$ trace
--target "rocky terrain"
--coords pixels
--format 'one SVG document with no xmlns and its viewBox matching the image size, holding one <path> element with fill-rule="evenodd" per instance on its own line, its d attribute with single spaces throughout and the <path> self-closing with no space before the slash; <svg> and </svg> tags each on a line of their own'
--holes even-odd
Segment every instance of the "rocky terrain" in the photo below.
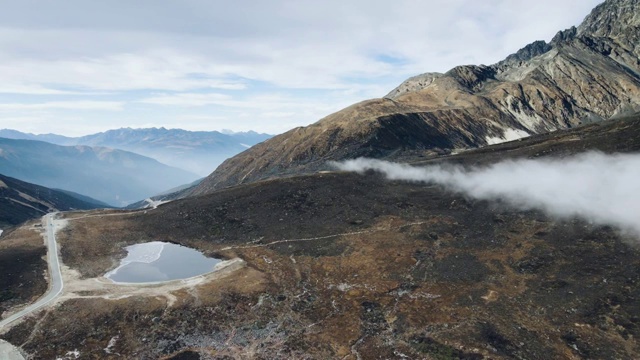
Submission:
<svg viewBox="0 0 640 360">
<path fill-rule="evenodd" d="M 62 258 L 68 269 L 94 286 L 86 291 L 68 290 L 56 306 L 8 330 L 0 336 L 37 358 L 54 358 L 79 353 L 80 358 L 251 359 L 291 358 L 394 359 L 412 358 L 439 359 L 633 359 L 640 350 L 637 340 L 640 333 L 640 260 L 639 239 L 609 226 L 597 226 L 577 218 L 559 220 L 535 210 L 516 210 L 499 201 L 477 201 L 447 192 L 439 186 L 388 181 L 373 173 L 365 176 L 350 173 L 330 172 L 258 182 L 168 203 L 155 209 L 127 212 L 109 211 L 65 214 L 69 224 L 59 236 Z M 241 258 L 247 264 L 222 278 L 160 293 L 121 295 L 96 287 L 100 275 L 115 266 L 126 245 L 152 240 L 165 240 L 197 248 L 208 255 L 228 259 Z M 593 149 L 609 152 L 637 152 L 640 148 L 640 116 L 636 116 L 552 133 L 436 159 L 412 159 L 418 163 L 450 162 L 466 164 L 484 164 L 507 158 L 561 157 Z"/>
<path fill-rule="evenodd" d="M 361 174 L 333 171 L 326 161 L 365 156 L 401 161 L 415 166 L 459 164 L 464 167 L 492 165 L 499 161 L 525 159 L 562 159 L 589 151 L 632 154 L 640 152 L 639 76 L 639 0 L 608 0 L 593 11 L 579 27 L 562 31 L 550 42 L 536 42 L 492 66 L 460 66 L 444 74 L 425 74 L 408 80 L 386 97 L 359 103 L 305 128 L 298 128 L 258 145 L 228 161 L 186 197 L 148 209 L 76 211 L 60 214 L 58 238 L 65 289 L 52 305 L 0 331 L 0 336 L 35 359 L 460 359 L 635 359 L 640 352 L 640 237 L 635 233 L 574 216 L 556 217 L 534 207 L 514 207 L 504 199 L 477 200 L 433 184 L 387 180 L 374 171 Z M 116 285 L 101 277 L 125 256 L 125 246 L 150 241 L 166 241 L 198 249 L 208 256 L 229 260 L 225 269 L 193 279 L 153 285 Z M 32 222 L 0 238 L 0 270 L 10 275 L 0 278 L 0 308 L 4 317 L 39 296 L 46 288 L 40 226 Z"/>
<path fill-rule="evenodd" d="M 580 26 L 559 32 L 549 43 L 538 41 L 528 45 L 503 61 L 490 66 L 480 65 L 458 66 L 444 74 L 428 73 L 411 78 L 382 98 L 362 102 L 331 115 L 307 127 L 297 128 L 269 140 L 225 162 L 190 194 L 204 194 L 216 189 L 278 176 L 300 174 L 326 169 L 326 161 L 364 156 L 378 158 L 395 159 L 406 156 L 441 154 L 454 150 L 478 147 L 608 119 L 640 111 L 640 16 L 640 3 L 636 0 L 608 0 L 593 10 Z"/>
</svg>

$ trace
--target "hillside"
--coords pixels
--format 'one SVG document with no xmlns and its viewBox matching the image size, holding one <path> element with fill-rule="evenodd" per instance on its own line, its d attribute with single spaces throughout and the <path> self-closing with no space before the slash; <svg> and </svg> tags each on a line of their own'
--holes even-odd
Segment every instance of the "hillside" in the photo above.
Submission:
<svg viewBox="0 0 640 360">
<path fill-rule="evenodd" d="M 326 169 L 326 161 L 365 156 L 386 159 L 395 159 L 416 155 L 429 156 L 483 146 L 622 116 L 640 110 L 640 49 L 638 45 L 640 37 L 640 2 L 636 0 L 609 0 L 594 9 L 579 27 L 561 31 L 548 43 L 540 41 L 528 45 L 499 63 L 490 66 L 480 65 L 457 66 L 444 74 L 427 73 L 407 80 L 383 98 L 364 101 L 332 114 L 312 125 L 295 129 L 264 142 L 226 161 L 191 194 L 204 194 L 216 189 L 278 176 L 306 173 Z"/>
<path fill-rule="evenodd" d="M 0 137 L 0 173 L 47 187 L 80 193 L 114 206 L 123 206 L 181 185 L 189 183 L 197 179 L 197 175 L 164 165 L 153 159 L 129 152 L 101 147 L 77 146 L 61 146 L 39 141 L 5 139 Z"/>
<path fill-rule="evenodd" d="M 149 296 L 139 292 L 110 297 L 110 290 L 81 287 L 65 294 L 64 302 L 0 336 L 28 352 L 48 359 L 74 351 L 102 358 L 222 359 L 226 358 L 393 359 L 630 359 L 640 352 L 639 336 L 640 256 L 637 236 L 575 217 L 560 219 L 537 209 L 520 210 L 498 200 L 476 200 L 430 184 L 389 181 L 377 175 L 331 172 L 256 182 L 164 204 L 156 209 L 109 216 L 80 217 L 68 213 L 69 227 L 60 235 L 63 262 L 82 275 L 86 284 L 102 284 L 94 279 L 113 267 L 126 245 L 160 239 L 194 247 L 211 256 L 243 259 L 247 266 L 216 280 L 202 281 L 164 292 L 148 286 Z M 606 153 L 637 153 L 640 149 L 640 115 L 551 133 L 433 160 L 428 163 L 490 164 L 507 159 L 556 159 L 596 149 Z"/>
<path fill-rule="evenodd" d="M 5 229 L 9 227 L 17 225 L 31 219 L 38 218 L 51 211 L 85 210 L 106 207 L 109 206 L 98 201 L 81 195 L 69 194 L 63 191 L 55 190 L 28 183 L 9 177 L 0 174 L 0 229 Z"/>
<path fill-rule="evenodd" d="M 255 359 L 528 360 L 637 359 L 640 352 L 640 28 L 640 0 L 607 0 L 593 10 L 580 26 L 559 32 L 550 42 L 536 41 L 495 65 L 459 66 L 444 74 L 426 73 L 407 80 L 383 98 L 358 103 L 304 128 L 298 128 L 265 141 L 228 160 L 194 188 L 167 195 L 171 201 L 136 210 L 102 209 L 58 213 L 46 228 L 56 232 L 59 263 L 61 291 L 51 303 L 0 329 L 0 338 L 20 348 L 28 359 L 131 359 L 200 360 Z M 144 182 L 166 180 L 166 173 L 151 173 L 134 154 L 98 147 L 62 147 L 36 141 L 0 139 L 0 173 L 4 162 L 20 170 L 24 163 L 52 178 L 54 171 L 64 170 L 59 180 L 94 175 L 89 182 L 102 189 L 131 189 Z M 9 317 L 47 291 L 48 274 L 41 221 L 33 220 L 0 236 L 0 320 Z M 118 271 L 124 259 L 136 258 L 140 275 L 161 271 L 149 265 L 160 260 L 163 245 L 150 252 L 130 251 L 132 245 L 159 241 L 185 246 L 222 261 L 211 272 L 186 279 L 140 284 L 110 282 L 104 275 Z M 175 268 L 192 268 L 192 262 L 176 255 L 166 262 Z M 0 191 L 14 187 L 0 178 Z M 100 171 L 122 169 L 117 177 Z"/>
<path fill-rule="evenodd" d="M 152 128 L 140 129 L 123 128 L 79 137 L 68 137 L 52 134 L 35 135 L 8 129 L 0 130 L 0 137 L 16 139 L 38 140 L 66 146 L 80 145 L 106 147 L 129 151 L 155 159 L 165 164 L 182 169 L 204 176 L 208 175 L 224 160 L 237 154 L 256 144 L 268 139 L 272 135 L 256 133 L 252 131 L 235 133 L 231 132 L 223 133 L 215 131 L 189 131 L 178 129 Z"/>
</svg>

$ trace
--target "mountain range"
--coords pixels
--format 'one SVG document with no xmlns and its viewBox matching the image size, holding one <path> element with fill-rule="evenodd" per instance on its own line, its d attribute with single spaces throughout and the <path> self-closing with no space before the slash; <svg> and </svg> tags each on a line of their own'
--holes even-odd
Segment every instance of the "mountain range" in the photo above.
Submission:
<svg viewBox="0 0 640 360">
<path fill-rule="evenodd" d="M 308 173 L 327 169 L 326 161 L 362 157 L 397 159 L 414 156 L 430 156 L 454 152 L 605 120 L 640 110 L 640 0 L 612 0 L 597 6 L 580 26 L 561 31 L 549 42 L 535 41 L 495 65 L 474 65 L 458 66 L 445 73 L 427 73 L 409 79 L 382 98 L 364 101 L 332 114 L 309 126 L 296 128 L 266 141 L 226 161 L 190 194 L 204 194 L 216 189 L 278 176 Z"/>
<path fill-rule="evenodd" d="M 250 359 L 564 359 L 636 359 L 640 353 L 640 228 L 638 224 L 638 169 L 640 146 L 640 40 L 640 0 L 608 0 L 594 9 L 580 26 L 560 32 L 551 42 L 534 42 L 500 63 L 489 66 L 459 66 L 444 74 L 427 73 L 408 80 L 385 97 L 354 105 L 305 128 L 299 128 L 265 141 L 224 162 L 209 177 L 171 202 L 136 211 L 116 210 L 58 214 L 66 227 L 58 233 L 65 288 L 54 304 L 2 330 L 0 337 L 35 358 Z M 226 260 L 227 267 L 186 280 L 140 286 L 111 284 L 103 277 L 124 258 L 126 246 L 161 240 L 194 248 L 208 256 Z M 11 314 L 47 290 L 41 236 L 26 226 L 0 239 L 0 271 L 11 275 L 0 277 L 0 317 Z M 405 180 L 369 169 L 354 170 L 328 162 L 363 156 L 402 162 L 383 165 L 406 173 Z M 421 173 L 438 174 L 445 180 L 420 180 Z M 581 196 L 574 200 L 562 192 L 575 187 Z M 542 171 L 551 163 L 560 170 L 552 176 Z M 611 167 L 599 166 L 591 158 L 615 162 Z M 483 176 L 490 169 L 502 169 L 500 175 Z M 577 160 L 582 177 L 571 173 Z M 603 188 L 615 196 L 601 198 Z M 634 165 L 619 166 L 622 158 Z"/>
<path fill-rule="evenodd" d="M 150 128 L 138 129 L 123 128 L 79 137 L 69 137 L 53 134 L 42 134 L 36 135 L 9 129 L 0 130 L 0 137 L 15 139 L 37 140 L 65 146 L 73 146 L 80 145 L 106 147 L 129 151 L 155 159 L 165 164 L 204 176 L 210 174 L 222 161 L 243 151 L 250 147 L 271 137 L 272 135 L 257 133 L 252 131 L 242 132 L 188 131 L 180 129 Z"/>
<path fill-rule="evenodd" d="M 17 178 L 24 181 L 51 188 L 66 190 L 86 195 L 113 206 L 124 206 L 175 187 L 192 182 L 199 177 L 195 174 L 165 165 L 153 159 L 130 152 L 103 147 L 77 146 L 60 146 L 41 141 L 8 139 L 0 138 L 0 174 Z"/>
<path fill-rule="evenodd" d="M 55 358 L 72 351 L 107 359 L 129 358 L 170 359 L 428 359 L 633 359 L 640 351 L 640 251 L 633 235 L 577 217 L 558 218 L 540 210 L 514 208 L 498 200 L 477 200 L 436 185 L 388 180 L 374 173 L 324 172 L 262 181 L 218 190 L 210 194 L 173 201 L 153 209 L 91 216 L 64 215 L 71 224 L 60 236 L 65 240 L 61 258 L 74 272 L 68 283 L 76 284 L 59 304 L 11 328 L 0 337 L 41 358 Z M 543 163 L 595 149 L 608 153 L 640 151 L 640 115 L 545 134 L 425 161 L 421 164 L 494 164 L 498 161 L 536 158 Z M 247 266 L 220 274 L 166 285 L 124 286 L 107 285 L 102 277 L 122 259 L 124 246 L 161 239 L 194 248 L 212 257 L 243 260 Z M 6 288 L 15 290 L 0 300 L 0 308 L 8 308 L 47 288 L 46 284 L 26 282 L 25 268 L 44 268 L 39 255 L 22 260 L 4 256 L 2 266 L 12 273 L 24 273 L 23 279 L 3 279 Z"/>
</svg>

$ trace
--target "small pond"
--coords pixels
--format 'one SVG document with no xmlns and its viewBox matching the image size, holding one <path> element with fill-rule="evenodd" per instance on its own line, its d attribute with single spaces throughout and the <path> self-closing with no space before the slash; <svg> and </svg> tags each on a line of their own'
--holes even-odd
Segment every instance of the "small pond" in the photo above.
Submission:
<svg viewBox="0 0 640 360">
<path fill-rule="evenodd" d="M 104 276 L 117 283 L 138 283 L 161 282 L 188 278 L 212 272 L 214 268 L 221 260 L 204 256 L 201 252 L 190 248 L 170 243 L 156 241 L 147 243 L 133 245 L 126 247 L 129 255 L 121 261 L 121 265 Z"/>
</svg>

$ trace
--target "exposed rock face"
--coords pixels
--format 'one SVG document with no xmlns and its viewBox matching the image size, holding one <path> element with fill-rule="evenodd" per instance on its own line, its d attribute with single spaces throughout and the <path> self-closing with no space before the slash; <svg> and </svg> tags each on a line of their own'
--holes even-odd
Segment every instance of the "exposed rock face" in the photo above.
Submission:
<svg viewBox="0 0 640 360">
<path fill-rule="evenodd" d="M 418 153 L 428 155 L 461 148 L 479 147 L 619 116 L 640 110 L 640 0 L 609 0 L 595 8 L 579 27 L 559 32 L 549 44 L 538 40 L 493 66 L 457 66 L 445 74 L 429 73 L 411 78 L 383 98 L 362 102 L 331 115 L 308 127 L 294 129 L 261 144 L 225 162 L 191 193 L 201 194 L 220 188 L 272 177 L 316 171 L 325 168 L 326 161 L 364 156 L 380 158 L 395 158 Z"/>
<path fill-rule="evenodd" d="M 400 96 L 403 94 L 420 90 L 430 85 L 437 79 L 443 76 L 445 74 L 437 73 L 426 73 L 409 78 L 400 85 L 389 93 L 385 98 L 395 98 Z"/>
</svg>

